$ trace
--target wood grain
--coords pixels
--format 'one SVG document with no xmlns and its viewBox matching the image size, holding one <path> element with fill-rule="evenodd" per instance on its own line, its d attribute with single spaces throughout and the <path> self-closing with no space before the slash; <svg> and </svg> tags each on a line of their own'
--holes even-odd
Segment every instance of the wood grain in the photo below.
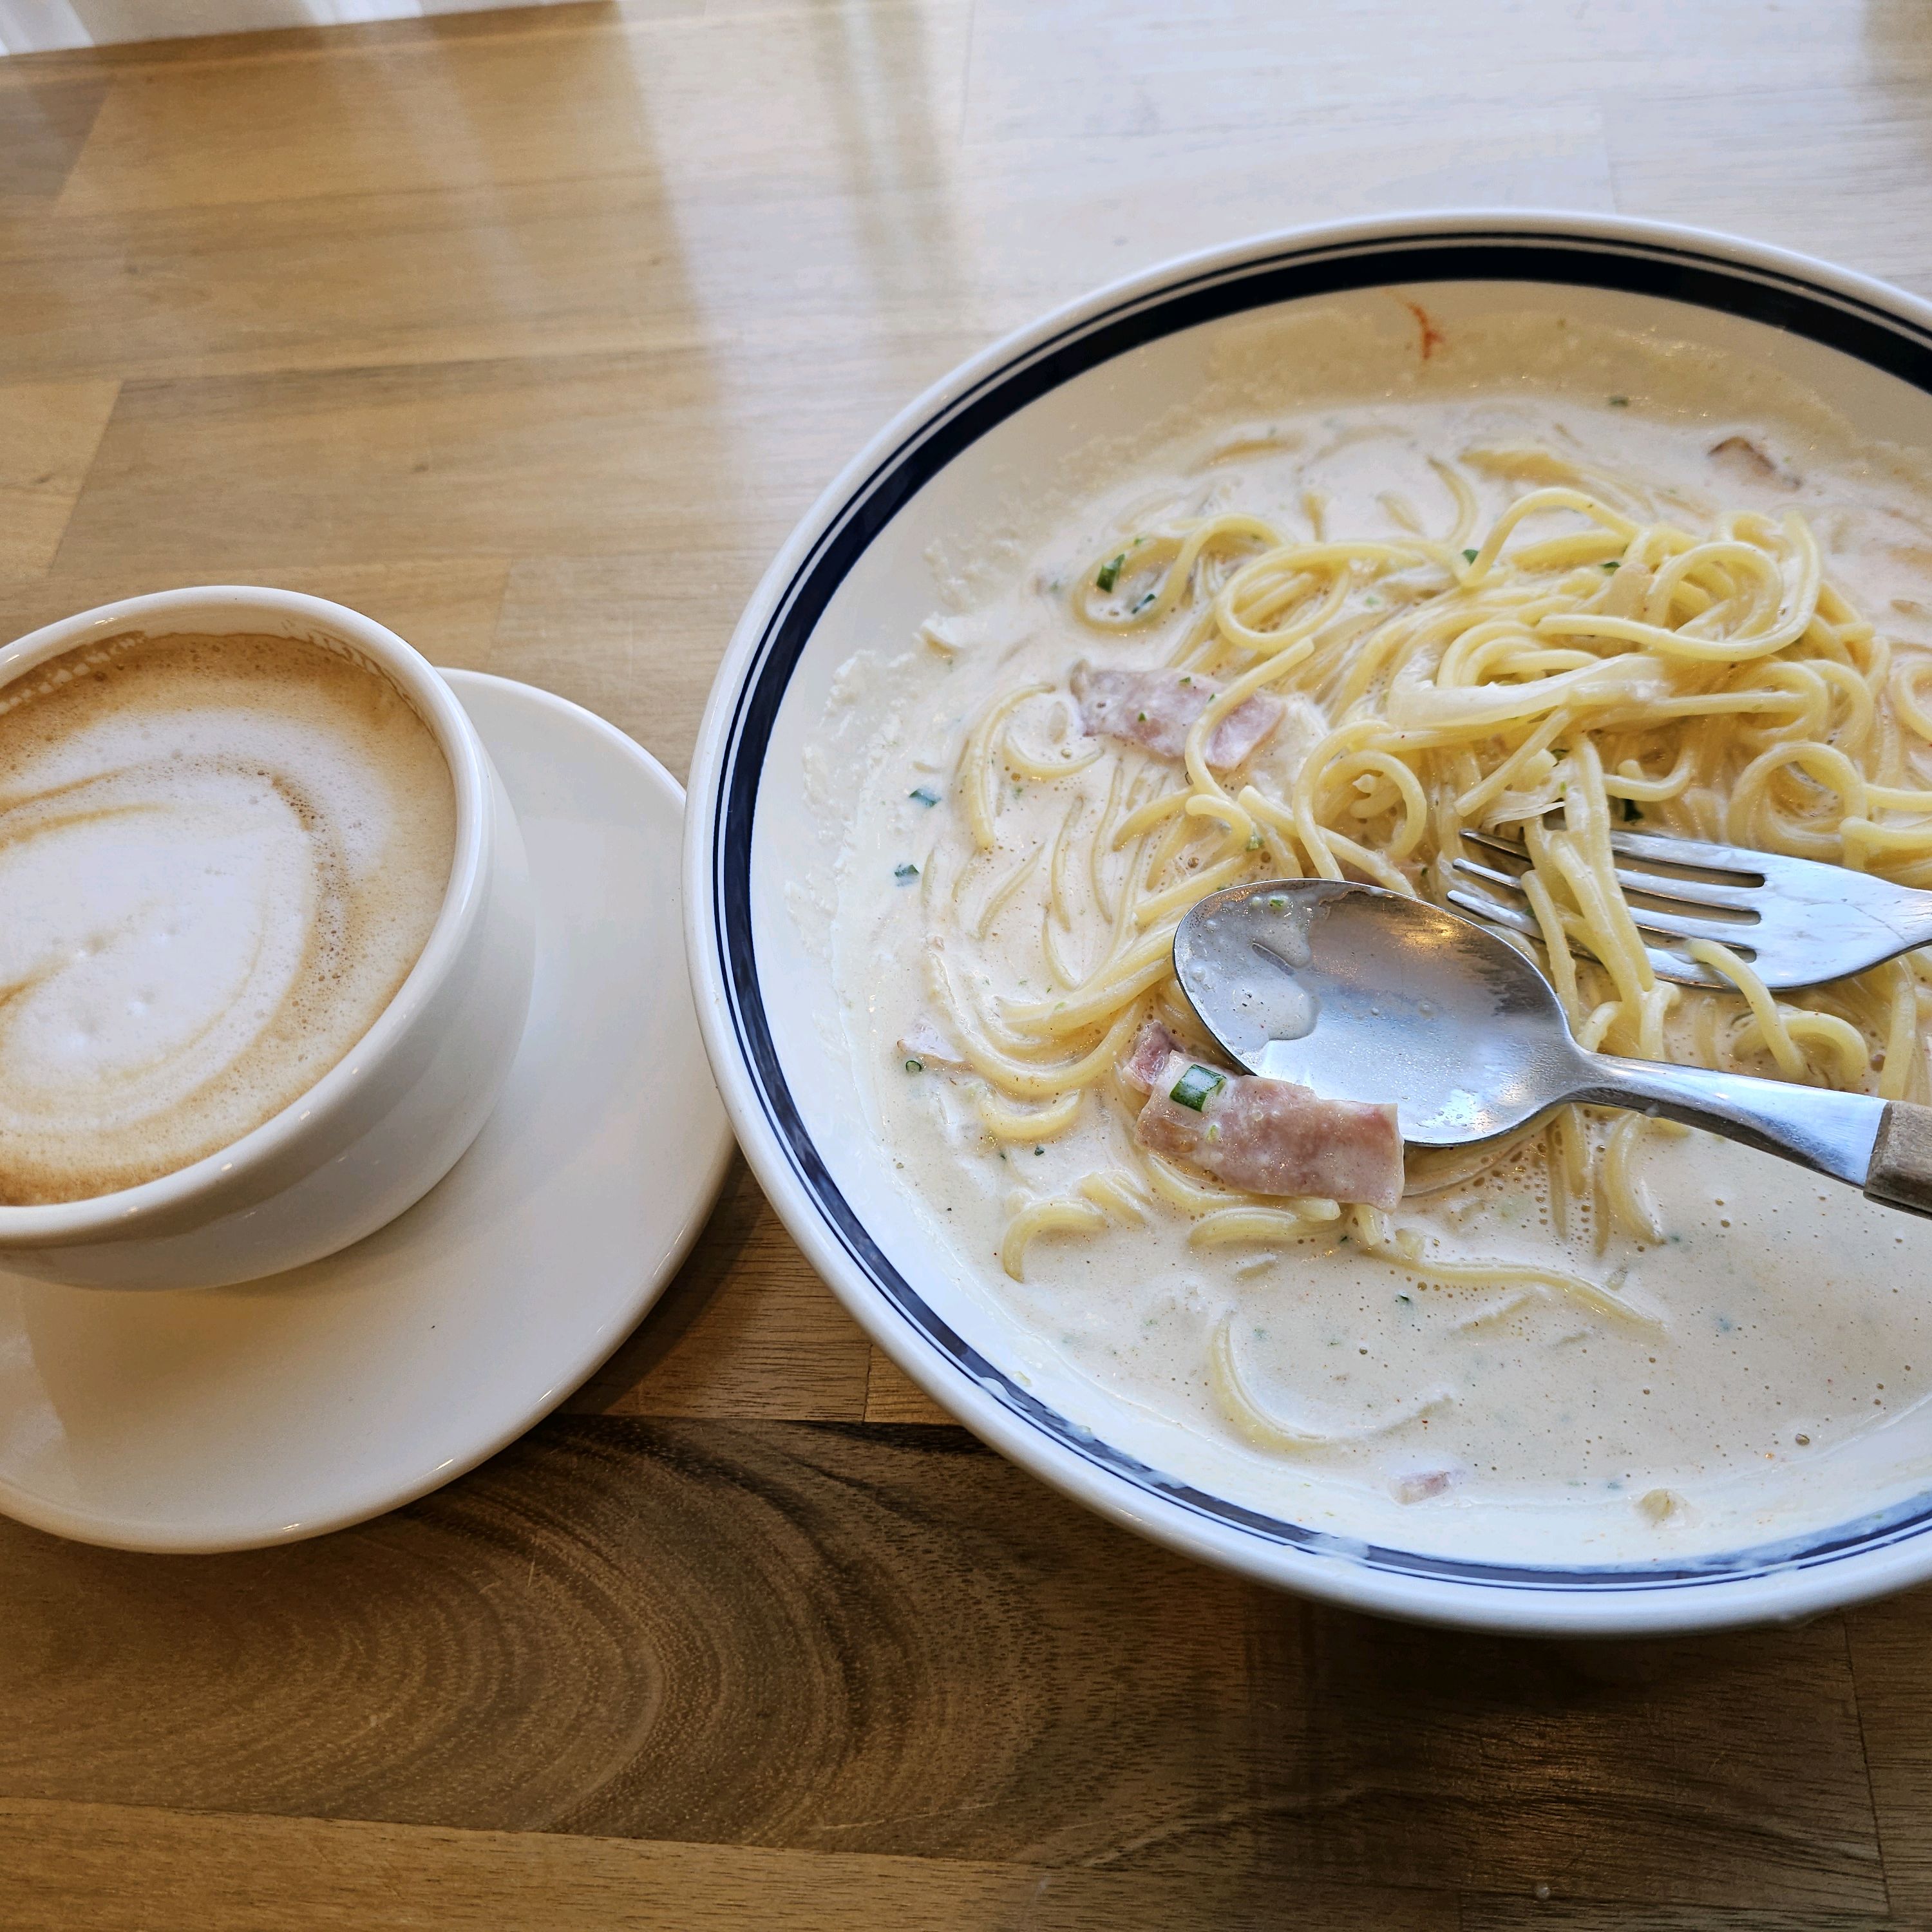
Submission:
<svg viewBox="0 0 1932 1932">
<path fill-rule="evenodd" d="M 10 385 L 0 388 L 0 580 L 38 574 L 52 565 L 117 396 L 118 385 L 110 379 L 98 379 Z"/>
<path fill-rule="evenodd" d="M 1893 1907 L 1906 1920 L 1932 1924 L 1932 1592 L 1922 1592 L 1859 1607 L 1846 1616 L 1849 1651 L 1858 1685 L 1864 1744 L 1888 1893 Z"/>
<path fill-rule="evenodd" d="M 1572 1900 L 1533 1894 L 1528 1897 L 1466 1896 L 1462 1901 L 1461 1932 L 1879 1932 L 1881 1928 L 1898 1926 L 1900 1920 L 1860 1912 L 1766 1910 L 1648 1905 L 1624 1900 Z"/>
<path fill-rule="evenodd" d="M 0 1662 L 0 1793 L 7 1796 L 1094 1868 L 1202 1879 L 1268 1870 L 1396 1886 L 1788 1909 L 1882 1910 L 1884 1895 L 1844 1637 L 1838 1625 L 1604 1653 L 1424 1631 L 1322 1610 L 1199 1569 L 1096 1521 L 951 1430 L 573 1418 L 556 1419 L 459 1485 L 361 1530 L 253 1556 L 161 1561 L 70 1546 L 17 1527 L 0 1529 L 0 1563 L 21 1635 Z"/>
<path fill-rule="evenodd" d="M 36 206 L 56 200 L 75 165 L 110 88 L 106 77 L 95 72 L 63 82 L 50 79 L 26 86 L 0 88 L 0 214 L 34 212 Z"/>
<path fill-rule="evenodd" d="M 660 554 L 539 556 L 518 562 L 510 574 L 496 629 L 493 668 L 581 703 L 625 729 L 682 779 L 716 662 L 737 610 L 750 596 L 770 559 L 766 550 L 742 546 L 682 552 L 673 568 Z"/>
<path fill-rule="evenodd" d="M 332 1926 L 370 1932 L 714 1932 L 753 1924 L 777 1932 L 838 1932 L 856 1925 L 891 1926 L 903 1932 L 1156 1932 L 1191 1924 L 1256 1932 L 1282 1923 L 1279 1886 L 1234 1870 L 1204 1880 L 968 1862 L 256 1817 L 219 1820 L 106 1805 L 0 1801 L 0 1910 L 10 1932 L 69 1932 L 83 1919 L 93 1932 L 152 1932 L 157 1924 L 193 1924 L 197 1932 L 309 1932 Z M 1294 1886 L 1294 1924 L 1305 1932 L 1456 1932 L 1455 1901 L 1440 1894 L 1303 1882 Z"/>
<path fill-rule="evenodd" d="M 946 1424 L 951 1418 L 876 1345 L 872 1348 L 864 1408 L 865 1421 L 880 1423 Z"/>
<path fill-rule="evenodd" d="M 973 1444 L 842 1314 L 740 1165 L 680 1280 L 566 1414 L 450 1490 L 361 1530 L 256 1556 L 159 1561 L 78 1548 L 0 1524 L 0 1924 L 74 1931 L 342 1927 L 1389 1927 L 1400 1932 L 1849 1932 L 1932 1922 L 1932 1592 L 1782 1631 L 1629 1647 L 1516 1644 L 1358 1620 L 1199 1570 L 1078 1512 Z M 1418 206 L 1580 206 L 1734 227 L 1932 291 L 1932 16 L 1918 0 L 1636 0 L 1620 8 L 1160 0 L 636 0 L 0 62 L 0 637 L 134 592 L 225 579 L 292 586 L 365 608 L 442 661 L 522 676 L 592 706 L 683 775 L 714 664 L 783 533 L 864 438 L 958 358 L 1048 307 L 1164 256 L 1287 224 Z"/>
</svg>

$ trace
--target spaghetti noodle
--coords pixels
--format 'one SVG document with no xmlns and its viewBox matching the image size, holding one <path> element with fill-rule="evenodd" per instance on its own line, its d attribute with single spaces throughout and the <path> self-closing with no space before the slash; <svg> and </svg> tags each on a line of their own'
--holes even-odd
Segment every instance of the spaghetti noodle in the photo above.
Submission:
<svg viewBox="0 0 1932 1932">
<path fill-rule="evenodd" d="M 973 854 L 951 888 L 976 937 L 1010 904 L 1034 905 L 1046 992 L 976 982 L 937 944 L 928 954 L 931 986 L 980 1082 L 986 1131 L 1007 1143 L 1062 1132 L 1088 1092 L 1124 1116 L 1139 1102 L 1114 1075 L 1126 1044 L 1150 1015 L 1205 1047 L 1170 964 L 1174 930 L 1190 905 L 1221 886 L 1266 877 L 1354 878 L 1443 903 L 1468 832 L 1504 829 L 1524 840 L 1530 862 L 1521 884 L 1541 934 L 1534 955 L 1586 1046 L 1903 1096 L 1925 1093 L 1918 1029 L 1919 964 L 1897 962 L 1792 998 L 1774 998 L 1739 950 L 1700 942 L 1688 950 L 1726 984 L 1712 991 L 1658 979 L 1616 874 L 1609 836 L 1616 824 L 1821 858 L 1932 886 L 1932 711 L 1922 697 L 1928 660 L 1900 658 L 1827 577 L 1818 542 L 1802 515 L 1736 512 L 1702 532 L 1625 512 L 1600 490 L 1558 479 L 1520 494 L 1480 532 L 1474 490 L 1443 465 L 1457 508 L 1445 536 L 1299 539 L 1243 511 L 1172 522 L 1096 557 L 1068 593 L 1072 615 L 1102 653 L 1125 640 L 1158 639 L 1174 672 L 1216 681 L 1176 762 L 1109 738 L 1084 736 L 1067 686 L 1038 680 L 996 692 L 966 730 L 955 784 Z M 1618 1290 L 1564 1271 L 1438 1255 L 1369 1212 L 1240 1194 L 1136 1148 L 1138 1173 L 1096 1170 L 1063 1196 L 1021 1202 L 1000 1246 L 1003 1265 L 1018 1279 L 1033 1240 L 1097 1231 L 1161 1202 L 1192 1218 L 1196 1247 L 1333 1238 L 1344 1221 L 1360 1246 L 1423 1280 L 1563 1297 L 1591 1316 L 1644 1326 L 1655 1318 Z M 1631 1167 L 1641 1138 L 1666 1129 L 1634 1117 L 1592 1120 L 1573 1108 L 1543 1130 L 1550 1199 L 1597 1204 L 1598 1251 L 1612 1224 L 1640 1244 L 1665 1236 Z M 1233 772 L 1210 769 L 1207 748 L 1218 724 L 1258 693 L 1290 701 L 1300 755 L 1273 746 Z M 1000 858 L 1003 801 L 1042 785 L 1070 791 L 1053 838 L 1010 864 Z M 1247 1438 L 1299 1447 L 1314 1434 L 1258 1424 L 1222 1336 L 1214 1380 Z M 1514 474 L 1574 475 L 1554 452 L 1509 451 Z M 1105 797 L 1072 784 L 1100 765 Z"/>
</svg>

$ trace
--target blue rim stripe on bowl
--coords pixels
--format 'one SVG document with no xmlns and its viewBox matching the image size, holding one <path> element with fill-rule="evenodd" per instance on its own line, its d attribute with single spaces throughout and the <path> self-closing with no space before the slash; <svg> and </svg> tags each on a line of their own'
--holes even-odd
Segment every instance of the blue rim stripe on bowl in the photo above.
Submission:
<svg viewBox="0 0 1932 1932">
<path fill-rule="evenodd" d="M 726 731 L 713 821 L 713 941 L 738 1043 L 772 1133 L 830 1231 L 896 1310 L 956 1367 L 1053 1444 L 1126 1484 L 1279 1549 L 1418 1579 L 1520 1592 L 1654 1592 L 1738 1582 L 1812 1568 L 1898 1544 L 1932 1526 L 1932 1492 L 1823 1532 L 1684 1563 L 1574 1566 L 1489 1564 L 1363 1544 L 1230 1503 L 1154 1468 L 1062 1418 L 964 1342 L 899 1274 L 846 1202 L 813 1144 L 784 1081 L 758 988 L 752 936 L 750 868 L 757 793 L 767 746 L 792 672 L 838 585 L 901 508 L 961 452 L 1017 411 L 1076 376 L 1157 338 L 1238 313 L 1326 293 L 1437 280 L 1522 281 L 1657 296 L 1766 324 L 1824 344 L 1932 394 L 1932 332 L 1874 304 L 1792 274 L 1749 266 L 1688 246 L 1538 231 L 1473 229 L 1463 233 L 1312 243 L 1217 267 L 1132 296 L 1022 350 L 920 424 L 850 493 L 798 566 L 760 634 Z"/>
</svg>

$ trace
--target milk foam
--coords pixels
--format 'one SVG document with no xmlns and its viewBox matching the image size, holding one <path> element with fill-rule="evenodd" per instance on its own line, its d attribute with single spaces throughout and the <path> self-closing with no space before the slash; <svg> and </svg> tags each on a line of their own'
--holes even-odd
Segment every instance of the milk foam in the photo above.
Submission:
<svg viewBox="0 0 1932 1932">
<path fill-rule="evenodd" d="M 0 1204 L 86 1198 L 173 1172 L 235 1141 L 298 1097 L 341 1060 L 386 1007 L 419 956 L 442 902 L 454 854 L 455 809 L 448 769 L 428 728 L 387 678 L 316 644 L 263 636 L 147 638 L 135 634 L 68 654 L 0 690 Z"/>
</svg>

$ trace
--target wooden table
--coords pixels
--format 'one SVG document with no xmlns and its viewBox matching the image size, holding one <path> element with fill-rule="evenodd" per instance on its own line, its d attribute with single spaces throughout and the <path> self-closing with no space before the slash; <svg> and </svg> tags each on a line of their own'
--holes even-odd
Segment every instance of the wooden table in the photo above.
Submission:
<svg viewBox="0 0 1932 1932">
<path fill-rule="evenodd" d="M 1932 1921 L 1932 1592 L 1774 1633 L 1628 1647 L 1534 1645 L 1396 1628 L 1271 1595 L 1177 1559 L 1084 1516 L 944 1423 L 817 1282 L 740 1166 L 691 1264 L 620 1356 L 560 1414 L 476 1474 L 365 1528 L 260 1555 L 166 1560 L 94 1551 L 0 1522 L 0 1924 L 27 1928 L 1102 1927 L 1836 1928 Z M 437 658 L 544 684 L 608 716 L 681 772 L 716 658 L 766 556 L 834 469 L 892 410 L 990 336 L 1105 278 L 1240 232 L 1350 212 L 1431 204 L 1571 205 L 1730 226 L 1932 290 L 1932 18 L 1922 0 L 1628 0 L 1624 3 L 1103 0 L 646 0 L 0 63 L 0 635 L 130 592 L 224 579 L 311 590 L 370 610 Z"/>
</svg>

